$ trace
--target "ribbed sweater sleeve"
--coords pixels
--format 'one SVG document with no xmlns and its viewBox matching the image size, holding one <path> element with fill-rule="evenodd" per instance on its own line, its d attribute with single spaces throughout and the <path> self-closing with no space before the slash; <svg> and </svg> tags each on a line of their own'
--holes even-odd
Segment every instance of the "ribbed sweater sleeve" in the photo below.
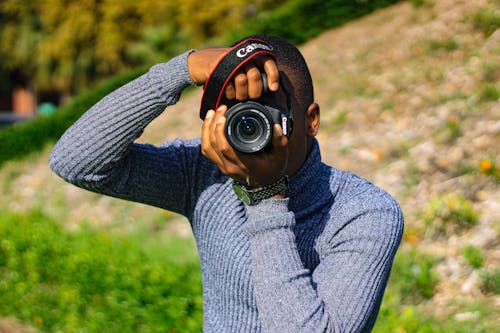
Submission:
<svg viewBox="0 0 500 333">
<path fill-rule="evenodd" d="M 296 237 L 293 231 L 295 224 L 294 214 L 287 209 L 287 200 L 267 200 L 256 206 L 247 207 L 249 218 L 245 228 L 250 240 L 254 286 L 263 332 L 369 332 L 374 325 L 394 256 L 402 235 L 403 221 L 400 209 L 396 202 L 387 195 L 378 193 L 365 193 L 349 200 L 349 202 L 336 204 L 325 218 L 331 219 L 315 245 L 320 257 L 320 263 L 312 272 L 305 268 L 298 252 Z"/>
<path fill-rule="evenodd" d="M 149 123 L 164 111 L 166 107 L 177 102 L 183 89 L 194 84 L 189 76 L 187 64 L 187 52 L 163 64 L 155 65 L 145 74 L 123 86 L 106 96 L 85 113 L 81 118 L 68 129 L 55 146 L 50 157 L 49 163 L 54 172 L 67 181 L 85 189 L 122 198 L 141 202 L 185 213 L 188 194 L 186 192 L 189 187 L 186 167 L 185 156 L 190 150 L 185 148 L 186 143 L 178 141 L 165 148 L 146 145 L 134 144 L 134 140 L 138 138 Z M 192 149 L 198 149 L 194 143 Z"/>
</svg>

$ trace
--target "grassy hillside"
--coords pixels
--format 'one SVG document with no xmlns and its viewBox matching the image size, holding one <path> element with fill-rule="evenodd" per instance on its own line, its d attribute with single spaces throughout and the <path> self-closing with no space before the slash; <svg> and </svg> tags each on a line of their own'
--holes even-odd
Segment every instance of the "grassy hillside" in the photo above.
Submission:
<svg viewBox="0 0 500 333">
<path fill-rule="evenodd" d="M 194 35 L 187 39 L 181 27 L 177 34 L 171 35 L 173 27 L 162 25 L 146 28 L 143 41 L 139 44 L 131 39 L 128 44 L 138 46 L 134 52 L 140 60 L 141 66 L 110 78 L 81 93 L 67 104 L 61 107 L 53 114 L 35 118 L 0 130 L 0 168 L 6 161 L 24 158 L 31 153 L 37 153 L 47 144 L 52 142 L 57 138 L 91 106 L 113 90 L 143 73 L 155 62 L 165 61 L 165 57 L 171 56 L 182 52 L 189 48 L 201 48 L 205 45 L 227 45 L 252 34 L 263 33 L 280 35 L 298 44 L 317 36 L 323 31 L 340 25 L 399 1 L 400 0 L 373 0 L 369 2 L 355 2 L 348 0 L 331 0 L 327 3 L 321 0 L 290 0 L 281 5 L 275 3 L 262 6 L 270 10 L 257 10 L 257 16 L 250 15 L 240 26 L 227 22 L 221 22 L 219 13 L 225 12 L 224 8 L 231 7 L 231 1 L 223 4 L 203 18 L 187 15 L 194 20 L 183 21 L 187 30 L 194 27 Z M 210 26 L 217 26 L 217 30 L 226 32 L 203 42 L 199 39 L 209 30 L 203 29 Z M 131 65 L 122 56 L 130 51 L 125 45 L 120 55 L 112 62 L 116 68 Z M 177 21 L 179 13 L 174 13 L 171 21 Z M 72 45 L 62 44 L 61 49 L 73 48 Z M 47 36 L 57 35 L 57 31 L 51 31 Z M 104 57 L 100 66 L 107 67 Z M 48 32 L 39 30 L 38 34 L 43 35 Z M 131 21 L 142 21 L 138 16 Z M 117 39 L 113 46 L 121 45 Z M 151 50 L 150 42 L 156 45 Z M 106 15 L 103 14 L 102 20 L 106 21 Z M 291 27 L 289 21 L 295 21 Z M 98 4 L 94 11 L 99 11 Z M 41 58 L 47 55 L 38 54 Z M 55 59 L 54 67 L 58 66 Z M 154 20 L 149 23 L 155 25 Z M 187 6 L 194 5 L 196 1 Z M 91 36 L 80 37 L 84 39 Z M 43 25 L 38 28 L 43 30 Z M 86 14 L 92 16 L 91 12 Z"/>
<path fill-rule="evenodd" d="M 319 137 L 323 159 L 338 168 L 353 171 L 389 191 L 401 203 L 406 219 L 405 233 L 375 331 L 380 332 L 492 332 L 499 328 L 500 240 L 500 153 L 500 40 L 498 0 L 421 0 L 401 3 L 325 33 L 301 46 L 315 80 L 317 101 L 321 106 L 321 129 Z M 21 219 L 38 212 L 48 221 L 57 221 L 76 237 L 85 237 L 81 225 L 109 234 L 134 239 L 148 235 L 147 262 L 158 262 L 160 253 L 170 253 L 171 249 L 160 241 L 174 235 L 182 238 L 195 251 L 186 221 L 178 216 L 153 208 L 95 195 L 66 184 L 50 172 L 47 165 L 48 150 L 21 162 L 7 162 L 0 171 L 0 210 Z M 185 95 L 180 103 L 152 123 L 139 140 L 156 143 L 176 137 L 188 138 L 199 134 L 201 123 L 197 116 L 200 90 Z M 11 312 L 3 311 L 0 315 L 13 317 L 47 331 L 38 317 L 19 310 Z M 109 243 L 97 246 L 105 252 Z"/>
</svg>

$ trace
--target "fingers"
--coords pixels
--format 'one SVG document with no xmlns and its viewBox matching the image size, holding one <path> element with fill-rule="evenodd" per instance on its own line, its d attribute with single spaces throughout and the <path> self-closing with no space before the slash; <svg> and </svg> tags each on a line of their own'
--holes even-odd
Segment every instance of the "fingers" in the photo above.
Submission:
<svg viewBox="0 0 500 333">
<path fill-rule="evenodd" d="M 283 133 L 282 127 L 278 124 L 274 124 L 273 139 L 273 146 L 277 149 L 281 149 L 287 146 L 288 142 L 288 138 Z"/>
<path fill-rule="evenodd" d="M 263 91 L 263 84 L 262 77 L 260 69 L 254 66 L 248 66 L 246 69 L 247 80 L 248 84 L 248 98 L 252 99 L 256 99 L 260 97 L 262 95 Z"/>
<path fill-rule="evenodd" d="M 277 91 L 279 88 L 279 71 L 277 67 L 277 65 L 274 59 L 267 57 L 261 57 L 263 58 L 258 58 L 257 61 L 261 66 L 264 70 L 267 76 L 269 89 L 272 91 Z"/>
<path fill-rule="evenodd" d="M 234 78 L 235 94 L 237 100 L 243 101 L 249 99 L 255 99 L 259 98 L 262 94 L 263 86 L 262 76 L 259 68 L 252 64 L 244 65 L 242 70 L 238 70 Z"/>
<path fill-rule="evenodd" d="M 248 99 L 248 79 L 246 74 L 247 73 L 241 70 L 238 70 L 235 75 L 234 80 L 235 91 L 236 99 L 240 101 L 244 101 L 244 100 Z"/>
<path fill-rule="evenodd" d="M 224 155 L 224 151 L 228 149 L 227 141 L 220 137 L 220 133 L 222 130 L 222 135 L 224 135 L 224 129 L 225 119 L 224 114 L 228 107 L 222 106 L 217 109 L 211 122 L 210 131 L 210 141 L 211 147 L 220 160 L 224 166 L 223 171 L 225 171 L 227 164 L 226 159 Z"/>
<path fill-rule="evenodd" d="M 279 72 L 275 60 L 267 56 L 258 57 L 253 61 L 246 64 L 235 73 L 233 78 L 230 83 L 226 86 L 225 93 L 226 98 L 230 100 L 235 99 L 242 101 L 249 99 L 257 99 L 261 97 L 263 92 L 263 84 L 261 71 L 264 71 L 267 76 L 269 89 L 276 92 L 279 88 Z"/>
<path fill-rule="evenodd" d="M 220 159 L 223 161 L 226 168 L 225 172 L 230 175 L 234 177 L 239 176 L 248 172 L 248 169 L 242 162 L 235 151 L 230 144 L 227 139 L 225 131 L 226 118 L 224 117 L 225 109 L 221 113 L 219 118 L 215 119 L 215 126 L 213 134 L 214 139 L 213 141 L 215 145 L 214 147 Z"/>
<path fill-rule="evenodd" d="M 241 161 L 227 140 L 225 134 L 225 113 L 227 108 L 224 104 L 216 111 L 210 110 L 207 114 L 204 121 L 202 129 L 202 154 L 215 163 L 220 170 L 225 174 L 233 178 L 240 180 L 244 180 L 248 171 L 248 169 Z"/>
<path fill-rule="evenodd" d="M 206 115 L 202 125 L 201 146 L 202 154 L 218 166 L 222 166 L 223 163 L 218 156 L 212 147 L 211 138 L 211 130 L 215 113 L 215 110 L 209 110 Z"/>
<path fill-rule="evenodd" d="M 236 97 L 236 92 L 235 87 L 232 81 L 230 81 L 227 85 L 225 91 L 225 95 L 228 100 L 234 100 Z"/>
<path fill-rule="evenodd" d="M 283 133 L 281 126 L 275 123 L 273 134 L 273 157 L 277 162 L 275 168 L 278 176 L 281 177 L 286 172 L 288 164 L 288 138 Z"/>
</svg>

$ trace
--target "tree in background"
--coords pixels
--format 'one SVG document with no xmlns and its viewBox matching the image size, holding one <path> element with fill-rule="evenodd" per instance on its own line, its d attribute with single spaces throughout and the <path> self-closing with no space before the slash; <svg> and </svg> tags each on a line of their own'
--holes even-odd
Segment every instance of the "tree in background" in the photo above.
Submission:
<svg viewBox="0 0 500 333">
<path fill-rule="evenodd" d="M 149 65 L 153 63 L 166 60 L 177 53 L 190 47 L 198 47 L 208 40 L 222 34 L 228 27 L 232 27 L 253 16 L 259 11 L 275 7 L 285 1 L 253 0 L 172 0 L 166 1 L 144 0 L 123 0 L 119 2 L 111 0 L 47 0 L 43 1 L 3 0 L 0 4 L 0 72 L 8 79 L 34 85 L 37 91 L 57 91 L 64 96 L 69 96 L 91 85 L 98 79 L 133 67 Z"/>
</svg>

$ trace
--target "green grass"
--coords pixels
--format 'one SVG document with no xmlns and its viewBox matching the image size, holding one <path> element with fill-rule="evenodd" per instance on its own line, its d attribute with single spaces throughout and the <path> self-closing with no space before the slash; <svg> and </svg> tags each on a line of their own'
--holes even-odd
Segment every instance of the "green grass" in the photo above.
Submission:
<svg viewBox="0 0 500 333">
<path fill-rule="evenodd" d="M 398 252 L 396 256 L 388 285 L 376 324 L 373 333 L 399 332 L 438 333 L 485 333 L 497 330 L 496 321 L 491 319 L 499 314 L 493 307 L 483 303 L 465 302 L 459 301 L 451 303 L 443 316 L 437 317 L 434 308 L 425 309 L 425 302 L 432 297 L 438 282 L 437 275 L 434 268 L 439 259 L 422 253 L 413 247 L 409 249 L 405 247 Z M 489 293 L 498 293 L 499 270 L 483 270 L 481 275 L 486 284 Z M 462 314 L 470 314 L 471 319 L 460 321 L 456 318 Z"/>
<path fill-rule="evenodd" d="M 0 316 L 13 316 L 43 331 L 52 332 L 146 332 L 177 330 L 181 332 L 200 332 L 202 322 L 201 277 L 195 249 L 190 241 L 172 236 L 166 240 L 152 234 L 140 233 L 124 236 L 98 229 L 84 228 L 80 231 L 71 233 L 63 229 L 53 220 L 38 211 L 23 215 L 17 214 L 4 214 L 0 219 Z"/>
<path fill-rule="evenodd" d="M 440 40 L 433 39 L 428 41 L 427 49 L 430 51 L 432 55 L 434 52 L 443 51 L 451 52 L 459 48 L 459 44 L 456 40 L 452 39 L 448 39 Z"/>
<path fill-rule="evenodd" d="M 500 100 L 500 90 L 497 86 L 497 85 L 491 83 L 487 83 L 482 86 L 479 93 L 479 97 L 480 101 L 487 102 L 492 101 L 496 101 Z"/>
<path fill-rule="evenodd" d="M 498 10 L 487 8 L 482 8 L 475 12 L 470 19 L 473 25 L 476 30 L 480 31 L 487 37 L 493 34 L 500 26 L 500 14 Z"/>
<path fill-rule="evenodd" d="M 392 281 L 392 287 L 393 293 L 399 295 L 400 302 L 407 304 L 415 304 L 431 298 L 434 294 L 435 289 L 438 282 L 438 276 L 434 269 L 437 259 L 428 255 L 423 254 L 414 249 L 407 251 L 400 251 L 397 255 L 395 259 L 392 273 L 395 278 Z"/>
<path fill-rule="evenodd" d="M 464 231 L 471 228 L 479 222 L 479 213 L 474 210 L 473 203 L 456 193 L 450 193 L 433 198 L 429 201 L 426 210 L 420 215 L 425 224 L 427 230 L 431 236 L 445 236 Z"/>
<path fill-rule="evenodd" d="M 481 285 L 480 287 L 482 292 L 486 294 L 491 294 L 500 295 L 500 269 L 495 268 L 493 269 L 486 269 L 482 271 L 480 275 Z"/>
<path fill-rule="evenodd" d="M 23 214 L 5 213 L 0 218 L 0 317 L 13 317 L 45 332 L 200 332 L 202 327 L 202 313 L 201 280 L 196 249 L 191 239 L 172 235 L 165 237 L 147 229 L 121 234 L 102 228 L 81 227 L 80 231 L 70 232 L 39 210 Z M 432 297 L 438 280 L 434 270 L 437 259 L 423 254 L 414 249 L 401 249 L 396 256 L 391 276 L 374 332 L 488 332 L 491 325 L 482 322 L 491 315 L 491 310 L 470 310 L 478 313 L 472 321 L 458 325 L 452 317 L 447 320 L 441 320 L 419 309 L 419 304 Z M 487 292 L 498 293 L 498 271 L 490 270 L 483 274 Z"/>
<path fill-rule="evenodd" d="M 467 245 L 462 251 L 462 253 L 468 264 L 472 267 L 476 269 L 480 268 L 483 266 L 484 260 L 485 259 L 481 249 L 478 248 L 471 245 Z"/>
</svg>

